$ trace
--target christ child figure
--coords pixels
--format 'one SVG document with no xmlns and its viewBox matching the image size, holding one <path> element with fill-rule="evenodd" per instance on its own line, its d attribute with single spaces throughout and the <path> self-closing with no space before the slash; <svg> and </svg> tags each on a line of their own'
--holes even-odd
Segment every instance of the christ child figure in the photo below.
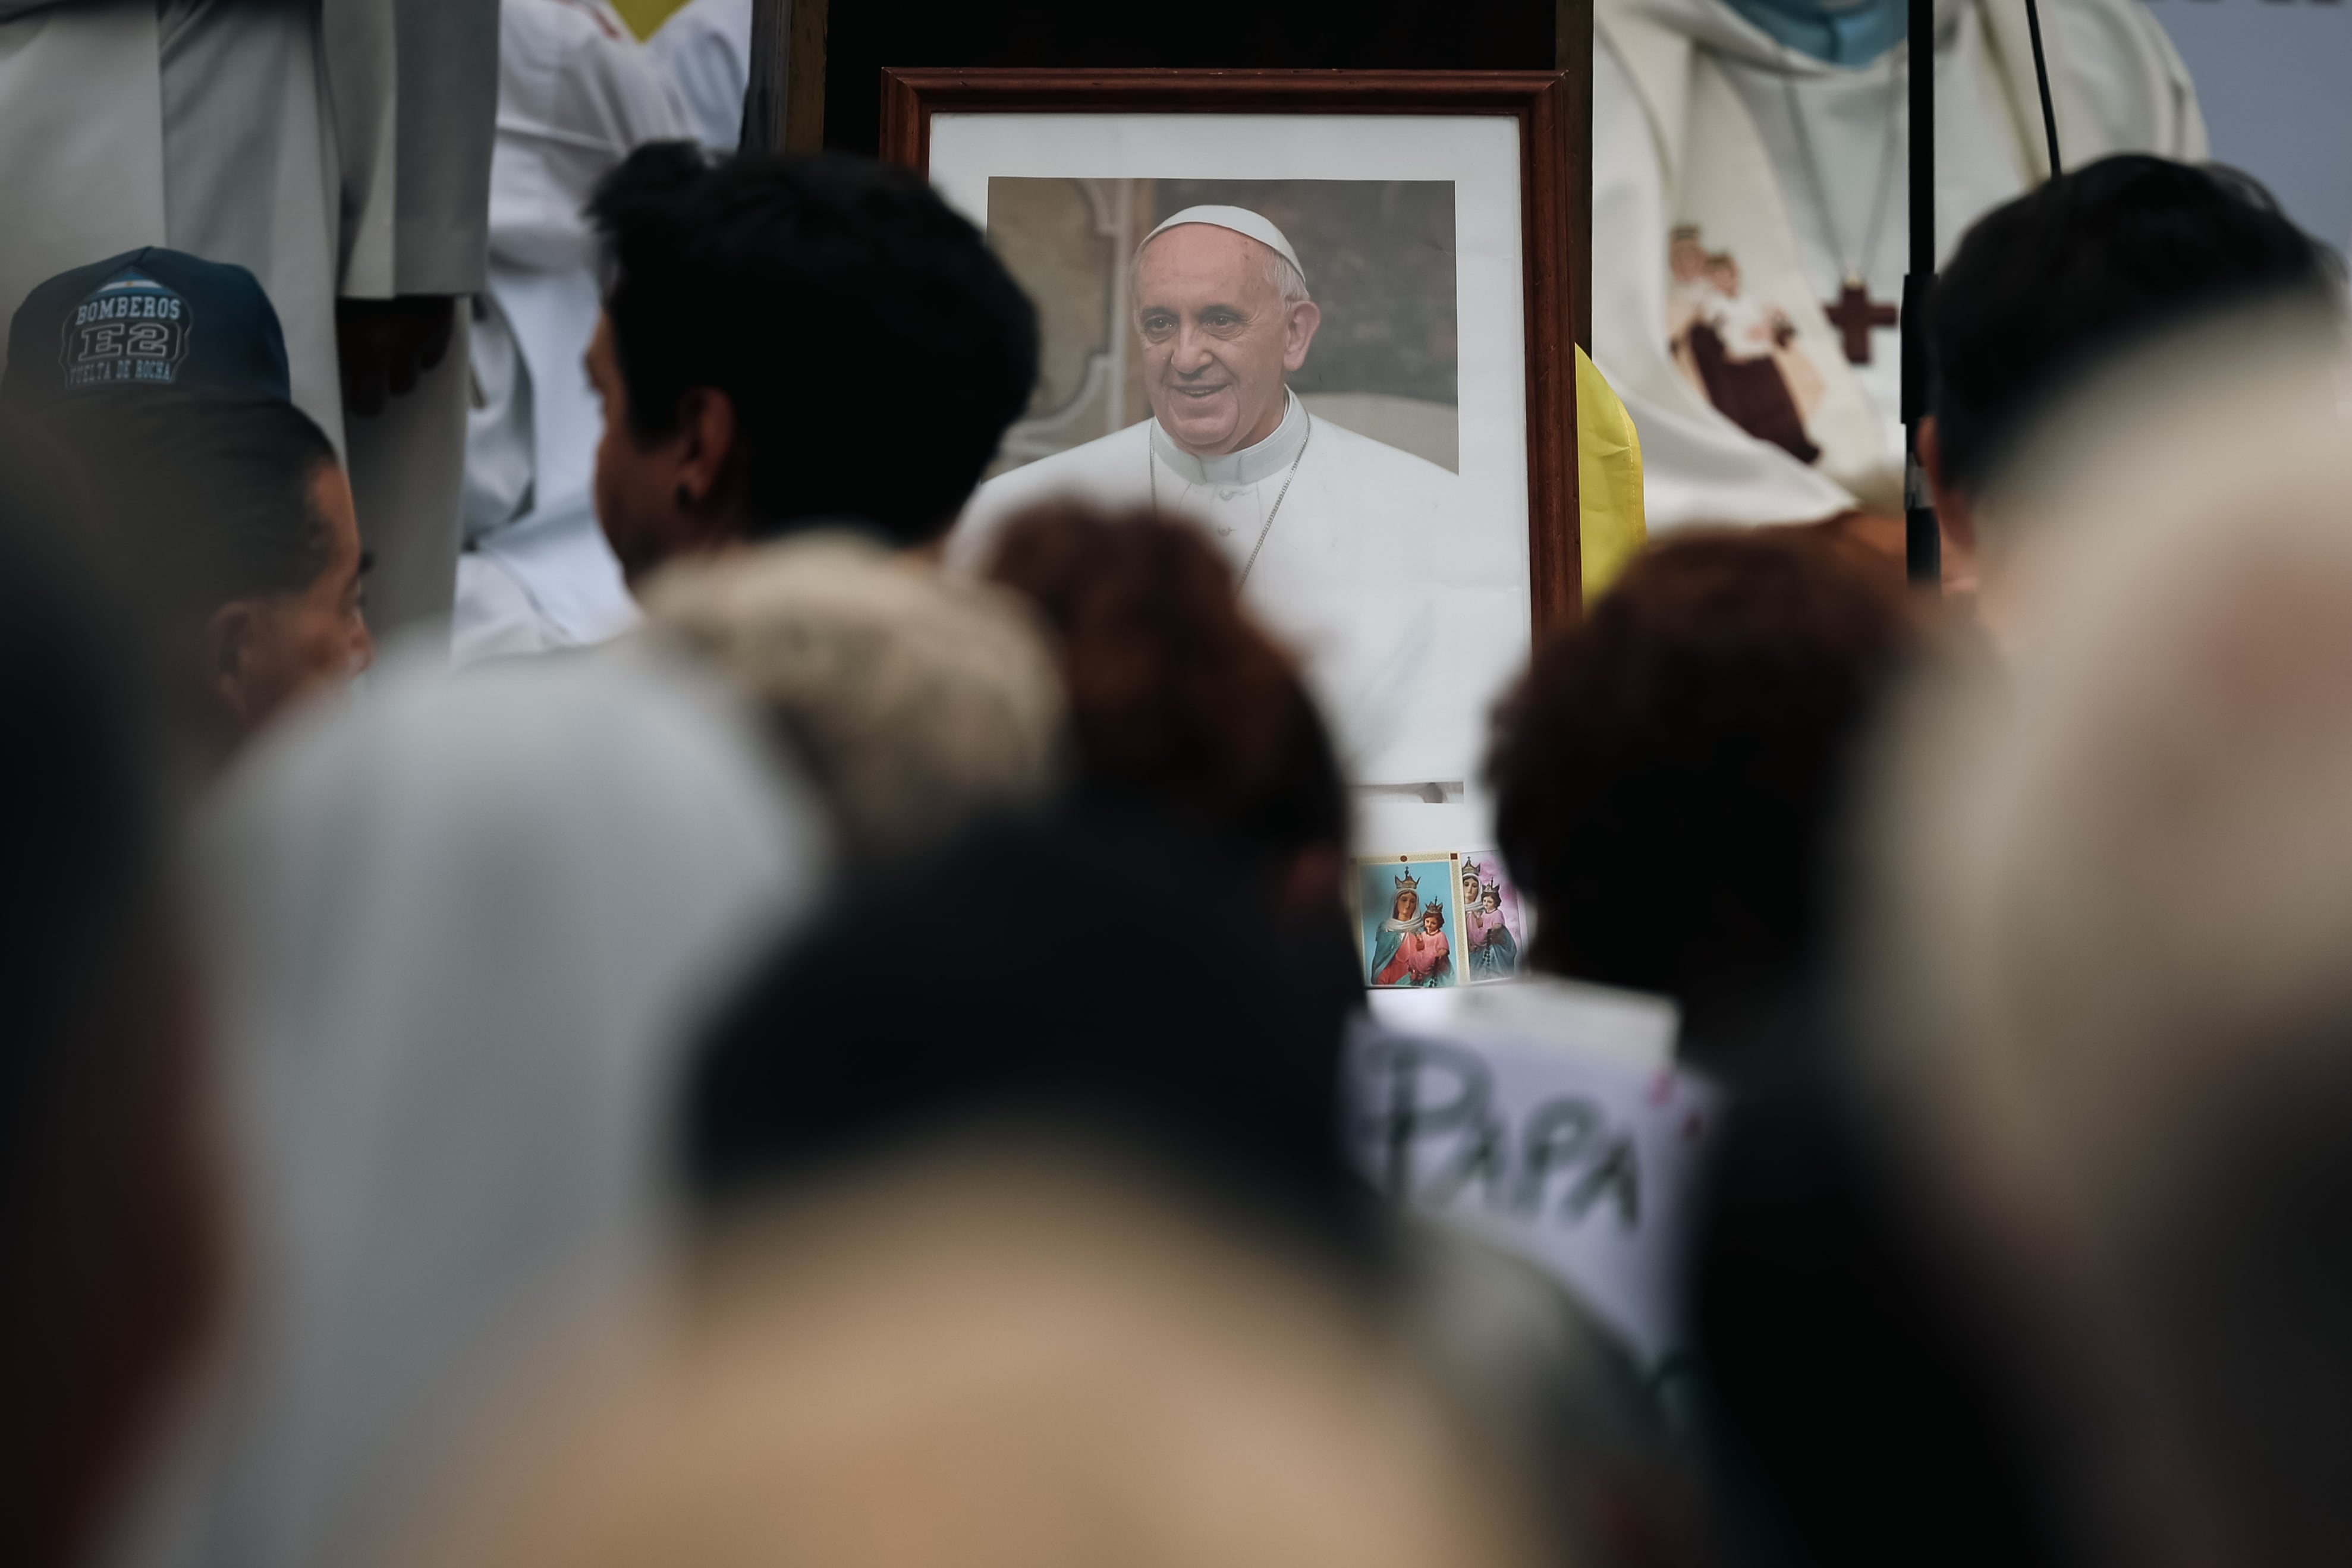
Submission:
<svg viewBox="0 0 2352 1568">
<path fill-rule="evenodd" d="M 1404 935 L 1393 956 L 1376 977 L 1376 983 L 1385 986 L 1433 987 L 1451 983 L 1450 945 L 1444 932 L 1443 904 L 1433 902 L 1423 912 L 1420 929 Z"/>
<path fill-rule="evenodd" d="M 1469 933 L 1471 968 L 1476 978 L 1504 978 L 1517 973 L 1517 944 L 1500 908 L 1500 889 L 1496 884 L 1484 885 L 1478 904 L 1465 916 Z"/>
</svg>

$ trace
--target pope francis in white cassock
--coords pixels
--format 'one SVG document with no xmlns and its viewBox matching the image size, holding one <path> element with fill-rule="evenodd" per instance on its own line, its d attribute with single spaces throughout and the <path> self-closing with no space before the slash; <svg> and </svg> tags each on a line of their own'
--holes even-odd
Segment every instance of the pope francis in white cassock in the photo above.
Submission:
<svg viewBox="0 0 2352 1568">
<path fill-rule="evenodd" d="M 1295 250 L 1273 223 L 1245 208 L 1202 205 L 1176 213 L 1148 235 L 1131 263 L 1133 321 L 1152 419 L 1003 474 L 981 486 L 949 542 L 952 561 L 983 562 L 993 533 L 1015 513 L 1062 497 L 1113 508 L 1156 507 L 1205 523 L 1233 565 L 1252 610 L 1300 653 L 1354 783 L 1419 786 L 1475 777 L 1486 707 L 1528 647 L 1523 517 L 1504 528 L 1465 526 L 1457 477 L 1441 466 L 1310 414 L 1286 382 L 1306 362 L 1320 318 Z"/>
<path fill-rule="evenodd" d="M 1907 87 L 1911 51 L 1905 0 L 1596 0 L 1593 132 L 1593 358 L 1625 401 L 1642 435 L 1647 527 L 1812 521 L 1854 509 L 1893 514 L 1901 510 L 1900 334 L 1895 322 L 1907 259 Z M 1937 0 L 1935 40 L 1937 262 L 1976 218 L 2048 176 L 2048 158 L 2022 0 Z M 2063 162 L 2070 167 L 2125 150 L 2201 161 L 2206 135 L 2187 72 L 2141 0 L 2042 0 L 2041 12 Z"/>
<path fill-rule="evenodd" d="M 152 244 L 249 268 L 268 293 L 286 336 L 292 398 L 348 455 L 362 532 L 377 556 L 370 616 L 382 626 L 446 612 L 456 549 L 466 381 L 462 310 L 449 351 L 380 414 L 345 423 L 337 338 L 338 299 L 427 306 L 411 319 L 446 322 L 446 300 L 478 290 L 483 279 L 485 195 L 495 82 L 497 7 L 491 0 L 0 0 L 0 320 L 41 280 L 68 268 Z"/>
</svg>

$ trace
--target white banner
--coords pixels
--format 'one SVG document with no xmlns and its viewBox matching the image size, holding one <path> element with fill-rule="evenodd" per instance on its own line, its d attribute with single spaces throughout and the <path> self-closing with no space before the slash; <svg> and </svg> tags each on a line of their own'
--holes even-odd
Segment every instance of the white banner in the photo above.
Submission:
<svg viewBox="0 0 2352 1568">
<path fill-rule="evenodd" d="M 1685 1258 L 1706 1155 L 1720 1119 L 1722 1093 L 1709 1082 L 1669 1065 L 1675 1011 L 1661 1000 L 1544 978 L 1484 992 L 1504 1006 L 1455 1009 L 1438 1030 L 1409 1031 L 1370 1021 L 1360 1027 L 1349 1052 L 1357 1159 L 1380 1187 L 1533 1260 L 1563 1281 L 1653 1369 L 1680 1350 Z"/>
</svg>

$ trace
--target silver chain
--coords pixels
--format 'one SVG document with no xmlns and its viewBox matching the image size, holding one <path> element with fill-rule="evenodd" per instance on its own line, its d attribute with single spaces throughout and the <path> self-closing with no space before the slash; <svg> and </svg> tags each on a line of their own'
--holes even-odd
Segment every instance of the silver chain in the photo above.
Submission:
<svg viewBox="0 0 2352 1568">
<path fill-rule="evenodd" d="M 1780 79 L 1790 120 L 1829 244 L 1842 270 L 1841 284 L 1851 282 L 1867 286 L 1869 267 L 1874 258 L 1895 168 L 1894 145 L 1902 76 L 1895 68 L 1895 56 L 1900 49 L 1908 60 L 1908 42 L 1888 50 L 1889 97 L 1886 140 L 1882 147 L 1878 178 L 1862 253 L 1857 260 L 1840 243 L 1835 214 L 1828 198 L 1822 168 L 1800 106 L 1791 72 L 1780 72 Z M 1773 44 L 1786 64 L 1794 65 L 1787 46 L 1775 38 Z"/>
<path fill-rule="evenodd" d="M 1313 419 L 1302 406 L 1300 411 L 1306 421 L 1306 428 L 1298 451 L 1295 455 L 1275 502 L 1267 513 L 1256 540 L 1237 580 L 1236 589 L 1245 585 L 1285 500 L 1312 437 Z M 1146 440 L 1147 469 L 1151 508 L 1156 512 L 1160 509 L 1157 494 L 1157 462 L 1150 442 Z"/>
</svg>

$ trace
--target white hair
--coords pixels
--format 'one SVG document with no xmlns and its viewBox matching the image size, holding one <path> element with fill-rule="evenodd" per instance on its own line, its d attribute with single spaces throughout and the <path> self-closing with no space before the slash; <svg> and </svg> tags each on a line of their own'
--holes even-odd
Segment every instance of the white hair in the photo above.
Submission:
<svg viewBox="0 0 2352 1568">
<path fill-rule="evenodd" d="M 1058 779 L 1065 715 L 1060 677 L 1044 634 L 1023 601 L 995 586 L 912 568 L 871 544 L 843 536 L 816 534 L 708 561 L 680 562 L 657 579 L 646 606 L 653 635 L 725 671 L 791 739 L 828 796 L 840 826 L 856 852 L 886 856 L 928 846 L 989 810 L 1024 806 L 1044 797 Z"/>
</svg>

